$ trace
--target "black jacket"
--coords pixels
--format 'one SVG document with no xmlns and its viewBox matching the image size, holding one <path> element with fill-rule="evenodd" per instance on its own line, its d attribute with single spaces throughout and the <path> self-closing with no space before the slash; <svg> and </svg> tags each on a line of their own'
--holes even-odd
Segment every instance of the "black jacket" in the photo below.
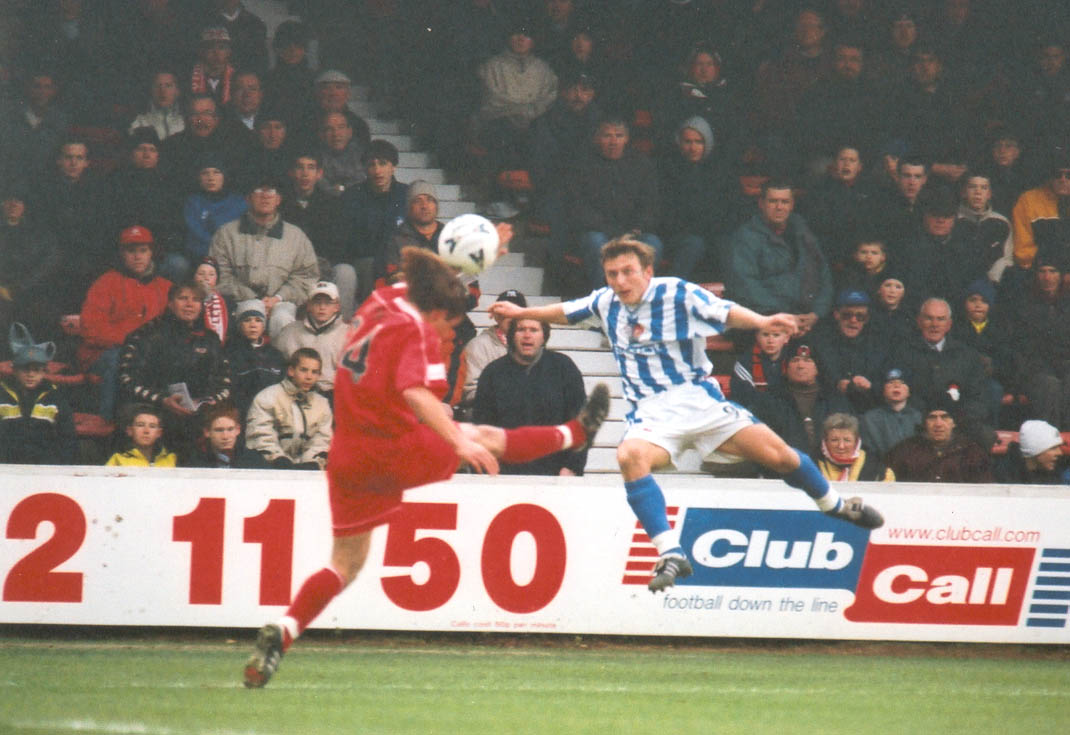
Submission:
<svg viewBox="0 0 1070 735">
<path fill-rule="evenodd" d="M 585 401 L 585 389 L 581 373 L 571 359 L 560 353 L 545 350 L 540 358 L 530 366 L 520 365 L 509 354 L 488 364 L 479 378 L 473 410 L 475 422 L 508 428 L 530 425 L 555 425 L 564 423 L 574 417 Z M 573 452 L 565 450 L 529 463 L 517 465 L 502 465 L 503 474 L 557 475 L 561 469 L 566 467 L 578 475 L 582 475 L 586 460 L 586 452 Z"/>
<path fill-rule="evenodd" d="M 286 375 L 286 359 L 278 349 L 266 343 L 256 347 L 241 335 L 234 335 L 227 343 L 223 351 L 230 367 L 232 400 L 244 418 L 256 394 L 265 388 L 278 382 Z"/>
<path fill-rule="evenodd" d="M 119 366 L 119 388 L 124 400 L 161 406 L 169 394 L 168 386 L 185 382 L 193 399 L 208 398 L 221 401 L 229 397 L 231 384 L 230 369 L 217 335 L 204 327 L 203 320 L 198 316 L 192 328 L 180 321 L 169 310 L 128 335 L 120 351 Z"/>
<path fill-rule="evenodd" d="M 25 391 L 13 377 L 0 379 L 0 463 L 37 464 L 74 464 L 77 458 L 77 441 L 71 405 L 62 391 L 50 382 L 44 381 L 33 391 Z"/>
</svg>

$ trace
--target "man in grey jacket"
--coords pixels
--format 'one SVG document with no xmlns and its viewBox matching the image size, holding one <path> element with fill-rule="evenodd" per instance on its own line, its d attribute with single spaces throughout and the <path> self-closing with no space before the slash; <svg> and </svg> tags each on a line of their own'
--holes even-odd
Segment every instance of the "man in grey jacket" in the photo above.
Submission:
<svg viewBox="0 0 1070 735">
<path fill-rule="evenodd" d="M 793 213 L 794 199 L 791 182 L 773 177 L 763 185 L 758 203 L 759 212 L 730 236 L 727 250 L 729 262 L 726 266 L 726 293 L 737 302 L 762 314 L 782 312 L 795 314 L 800 334 L 808 333 L 821 318 L 828 314 L 832 304 L 833 290 L 830 270 L 817 240 L 802 217 Z"/>
<path fill-rule="evenodd" d="M 298 306 L 306 301 L 319 277 L 317 259 L 310 240 L 300 228 L 283 221 L 278 212 L 281 201 L 279 185 L 269 179 L 261 177 L 253 180 L 247 196 L 248 210 L 242 217 L 223 226 L 213 236 L 210 253 L 219 263 L 218 291 L 234 302 L 260 298 L 268 316 L 268 333 L 274 338 L 285 325 L 295 321 Z"/>
</svg>

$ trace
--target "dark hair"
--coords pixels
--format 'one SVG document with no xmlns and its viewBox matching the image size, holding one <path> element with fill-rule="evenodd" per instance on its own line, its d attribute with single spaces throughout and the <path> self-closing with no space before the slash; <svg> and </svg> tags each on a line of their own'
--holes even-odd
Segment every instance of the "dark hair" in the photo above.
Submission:
<svg viewBox="0 0 1070 735">
<path fill-rule="evenodd" d="M 628 254 L 634 254 L 638 259 L 642 268 L 653 267 L 656 253 L 653 247 L 634 238 L 628 235 L 615 238 L 601 247 L 601 262 L 604 263 L 609 260 Z"/>
<path fill-rule="evenodd" d="M 791 180 L 782 176 L 772 176 L 763 183 L 760 188 L 759 198 L 765 198 L 770 189 L 782 190 L 784 189 L 791 190 L 794 194 L 794 186 Z"/>
<path fill-rule="evenodd" d="M 162 427 L 164 420 L 164 414 L 159 408 L 151 404 L 143 403 L 132 403 L 125 406 L 120 410 L 121 423 L 124 428 L 131 426 L 138 415 L 146 414 L 154 416 L 159 420 Z"/>
<path fill-rule="evenodd" d="M 191 279 L 185 279 L 187 280 L 177 281 L 172 284 L 168 291 L 167 300 L 171 301 L 183 290 L 191 290 L 203 301 L 205 297 L 204 289 L 200 283 Z"/>
<path fill-rule="evenodd" d="M 374 139 L 369 143 L 367 148 L 361 157 L 361 164 L 366 165 L 373 160 L 384 160 L 389 162 L 396 167 L 399 162 L 399 153 L 396 147 L 388 141 L 381 139 Z"/>
<path fill-rule="evenodd" d="M 293 168 L 296 164 L 298 159 L 303 158 L 313 159 L 316 162 L 317 168 L 323 168 L 323 158 L 322 154 L 315 150 L 311 149 L 299 149 L 290 157 L 289 164 L 289 168 Z"/>
<path fill-rule="evenodd" d="M 323 111 L 317 115 L 316 127 L 318 131 L 325 123 L 327 117 L 331 115 L 341 115 L 346 119 L 348 126 L 356 130 L 359 126 L 359 118 L 353 112 L 348 109 L 341 109 L 343 110 Z"/>
<path fill-rule="evenodd" d="M 920 166 L 924 168 L 928 171 L 929 166 L 926 160 L 915 154 L 905 154 L 899 158 L 896 169 L 900 174 L 904 166 Z"/>
<path fill-rule="evenodd" d="M 301 347 L 294 351 L 287 362 L 287 367 L 296 368 L 302 359 L 313 359 L 317 361 L 322 368 L 323 361 L 319 352 L 313 348 L 309 347 Z"/>
<path fill-rule="evenodd" d="M 408 298 L 420 311 L 427 312 L 437 309 L 445 310 L 448 318 L 454 318 L 466 313 L 468 302 L 467 291 L 447 265 L 431 252 L 422 248 L 409 246 L 402 249 L 401 265 L 408 287 Z"/>
<path fill-rule="evenodd" d="M 510 353 L 515 347 L 514 341 L 519 321 L 535 320 L 530 318 L 512 319 L 507 331 L 507 343 Z M 544 344 L 549 341 L 551 330 L 551 326 L 549 322 L 543 321 L 539 321 L 541 326 L 544 339 Z"/>
<path fill-rule="evenodd" d="M 613 111 L 603 114 L 599 119 L 594 129 L 596 131 L 604 126 L 621 127 L 630 132 L 630 126 L 627 118 L 621 113 Z"/>
</svg>

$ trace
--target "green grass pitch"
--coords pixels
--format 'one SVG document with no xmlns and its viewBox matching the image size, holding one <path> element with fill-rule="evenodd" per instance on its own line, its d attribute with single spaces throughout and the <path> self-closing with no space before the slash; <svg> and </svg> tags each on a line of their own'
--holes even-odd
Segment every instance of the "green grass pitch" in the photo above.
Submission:
<svg viewBox="0 0 1070 735">
<path fill-rule="evenodd" d="M 1066 648 L 982 647 L 881 644 L 705 643 L 687 645 L 671 641 L 624 643 L 582 638 L 489 640 L 438 638 L 430 642 L 395 636 L 332 641 L 327 635 L 301 641 L 284 659 L 278 674 L 265 690 L 245 690 L 238 680 L 254 634 L 243 640 L 162 636 L 74 641 L 56 638 L 0 636 L 0 733 L 22 735 L 47 733 L 275 735 L 333 733 L 655 733 L 776 733 L 876 733 L 1065 734 L 1070 728 L 1070 656 Z"/>
</svg>

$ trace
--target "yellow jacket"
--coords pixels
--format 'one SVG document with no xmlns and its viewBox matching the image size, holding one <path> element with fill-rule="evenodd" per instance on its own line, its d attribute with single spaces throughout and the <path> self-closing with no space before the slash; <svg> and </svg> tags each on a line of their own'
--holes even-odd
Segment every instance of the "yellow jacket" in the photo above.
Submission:
<svg viewBox="0 0 1070 735">
<path fill-rule="evenodd" d="M 158 467 L 177 467 L 177 456 L 162 446 L 151 463 L 139 449 L 135 447 L 124 451 L 113 454 L 106 462 L 105 466 Z"/>
</svg>

